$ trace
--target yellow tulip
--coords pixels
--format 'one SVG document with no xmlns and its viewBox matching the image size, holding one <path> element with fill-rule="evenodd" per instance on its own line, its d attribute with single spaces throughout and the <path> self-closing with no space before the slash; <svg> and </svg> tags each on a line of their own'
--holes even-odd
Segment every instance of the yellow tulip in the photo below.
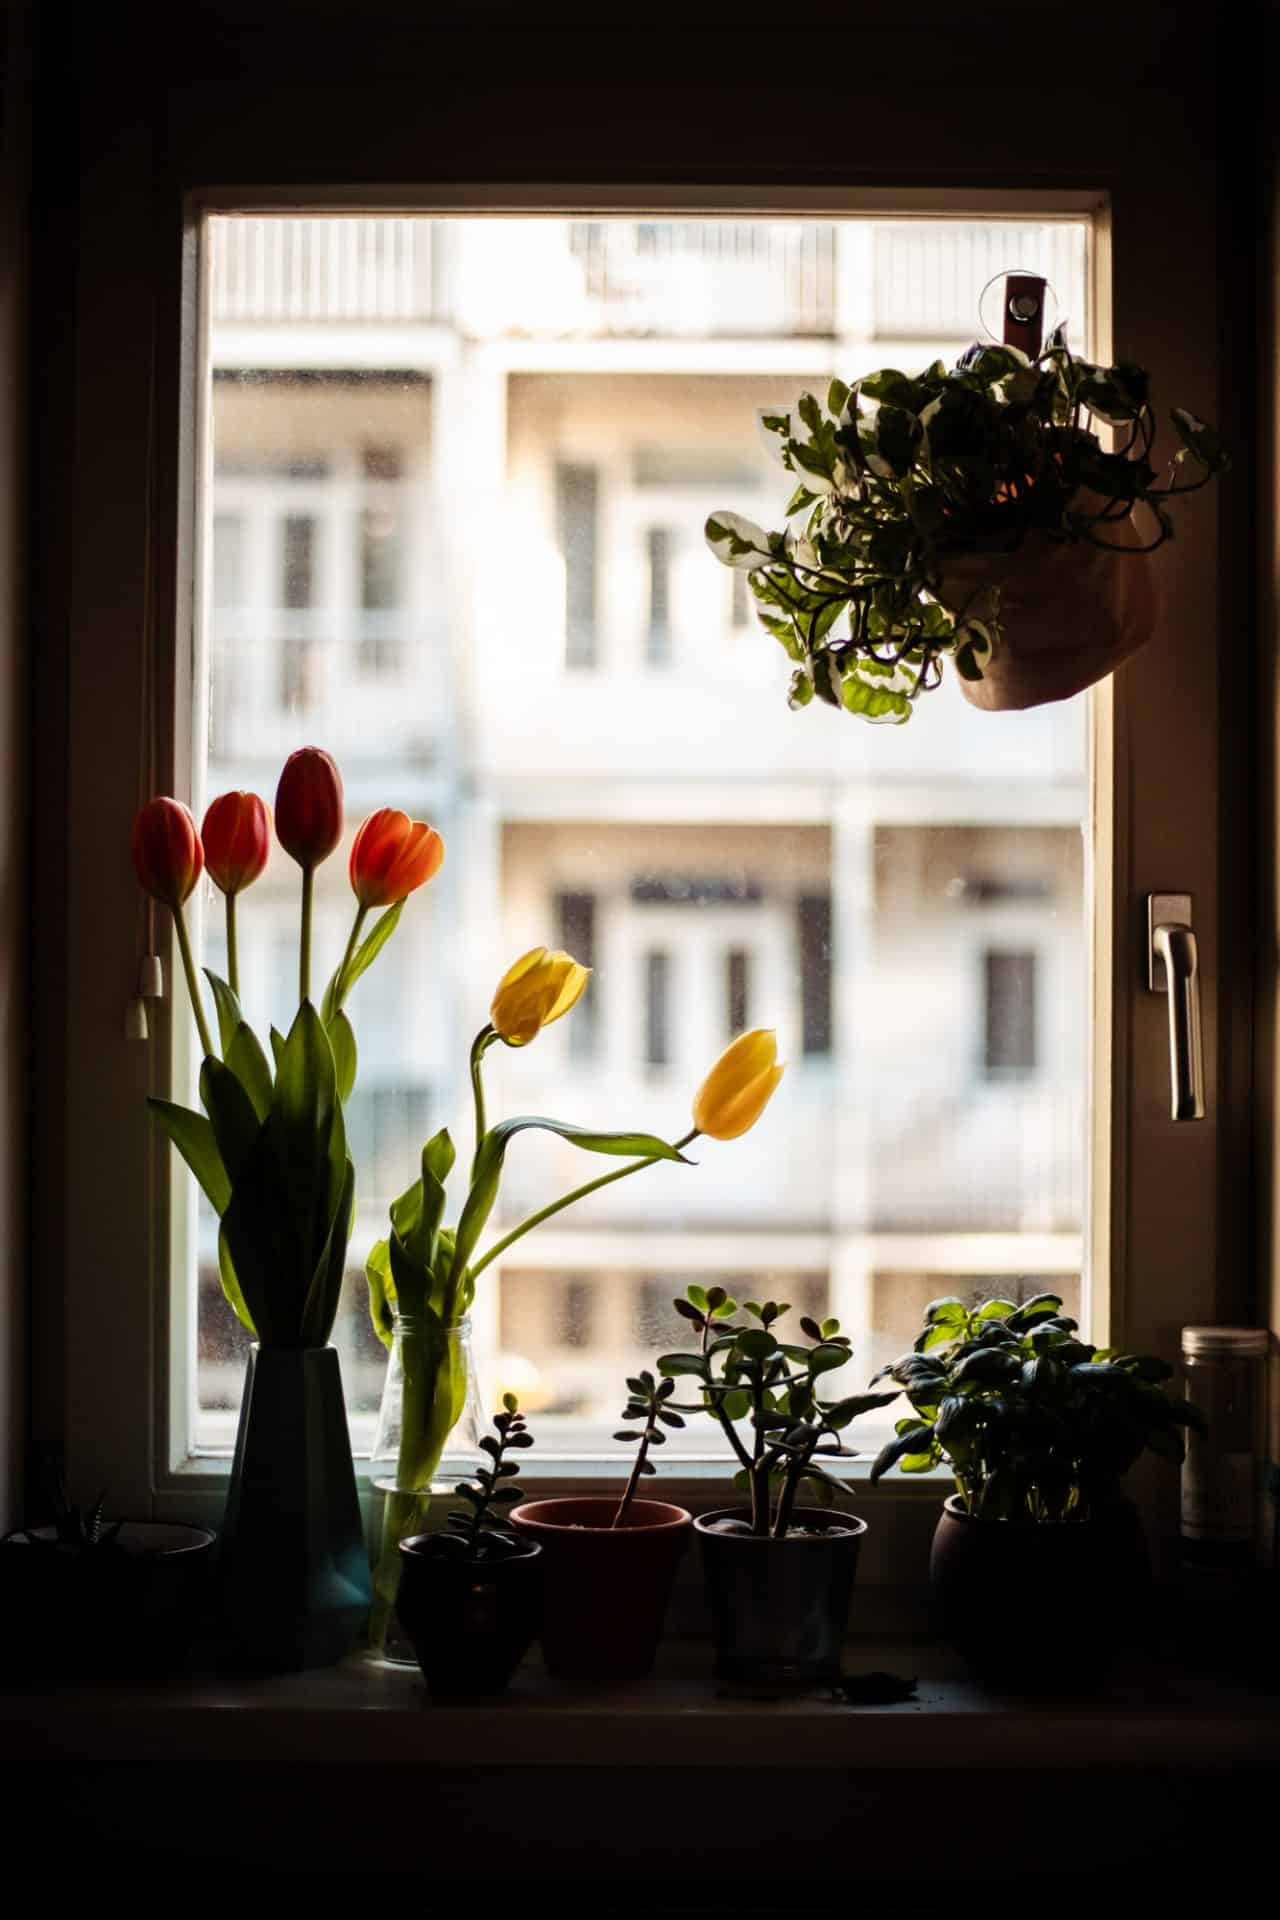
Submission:
<svg viewBox="0 0 1280 1920">
<path fill-rule="evenodd" d="M 719 1057 L 694 1098 L 693 1121 L 699 1133 L 725 1141 L 744 1135 L 758 1120 L 786 1069 L 778 1063 L 775 1031 L 758 1029 L 740 1034 Z"/>
<path fill-rule="evenodd" d="M 543 1027 L 560 1018 L 576 1004 L 587 984 L 592 969 L 583 966 L 567 953 L 538 947 L 519 958 L 504 975 L 491 1002 L 491 1022 L 500 1038 L 510 1046 L 524 1046 L 533 1040 Z"/>
</svg>

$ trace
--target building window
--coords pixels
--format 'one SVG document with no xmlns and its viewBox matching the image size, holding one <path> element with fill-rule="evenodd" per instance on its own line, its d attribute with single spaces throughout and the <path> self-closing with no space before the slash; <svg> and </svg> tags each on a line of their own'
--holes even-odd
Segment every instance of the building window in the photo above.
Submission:
<svg viewBox="0 0 1280 1920">
<path fill-rule="evenodd" d="M 650 667 L 665 667 L 671 664 L 671 562 L 672 538 L 669 528 L 655 527 L 648 530 L 646 536 L 646 553 L 648 573 L 648 622 L 645 660 Z"/>
<path fill-rule="evenodd" d="M 725 958 L 726 1022 L 727 1037 L 732 1038 L 750 1026 L 751 985 L 751 957 L 746 949 L 737 948 L 728 950 Z"/>
<path fill-rule="evenodd" d="M 833 1034 L 831 932 L 832 928 L 832 896 L 824 893 L 804 895 L 799 898 L 797 918 L 800 965 L 802 1051 L 806 1057 L 827 1055 L 832 1051 Z"/>
<path fill-rule="evenodd" d="M 644 1060 L 648 1066 L 667 1066 L 671 1058 L 671 984 L 672 966 L 670 953 L 655 948 L 647 953 L 644 960 L 644 1017 L 645 1021 Z"/>
<path fill-rule="evenodd" d="M 281 605 L 292 610 L 310 609 L 314 604 L 316 537 L 316 521 L 311 515 L 285 515 L 282 525 Z"/>
<path fill-rule="evenodd" d="M 213 606 L 218 609 L 243 607 L 245 598 L 245 582 L 244 521 L 240 514 L 223 512 L 215 515 L 213 524 L 212 595 Z"/>
<path fill-rule="evenodd" d="M 395 511 L 384 507 L 366 508 L 361 514 L 359 524 L 361 603 L 364 610 L 377 611 L 397 609 L 401 603 L 400 574 L 400 521 Z"/>
<path fill-rule="evenodd" d="M 597 663 L 597 554 L 598 476 L 594 467 L 561 463 L 556 468 L 557 537 L 564 568 L 565 598 L 565 663 L 571 668 L 593 668 Z"/>
<path fill-rule="evenodd" d="M 280 705 L 286 713 L 306 714 L 322 704 L 320 648 L 309 638 L 286 638 L 281 642 L 280 663 Z"/>
<path fill-rule="evenodd" d="M 560 1345 L 574 1349 L 589 1349 L 596 1337 L 595 1325 L 596 1319 L 597 1289 L 596 1282 L 588 1276 L 574 1276 L 565 1280 L 560 1299 L 560 1309 L 556 1324 L 556 1331 Z"/>
<path fill-rule="evenodd" d="M 555 896 L 555 914 L 558 946 L 571 954 L 582 964 L 593 969 L 593 973 L 568 1025 L 568 1045 L 570 1057 L 576 1060 L 590 1059 L 596 1053 L 600 996 L 598 979 L 594 971 L 596 964 L 596 896 L 591 892 L 561 891 Z"/>
<path fill-rule="evenodd" d="M 985 1071 L 989 1077 L 1026 1076 L 1035 1072 L 1037 1065 L 1037 958 L 1033 952 L 989 950 L 984 957 L 985 1007 Z"/>
</svg>

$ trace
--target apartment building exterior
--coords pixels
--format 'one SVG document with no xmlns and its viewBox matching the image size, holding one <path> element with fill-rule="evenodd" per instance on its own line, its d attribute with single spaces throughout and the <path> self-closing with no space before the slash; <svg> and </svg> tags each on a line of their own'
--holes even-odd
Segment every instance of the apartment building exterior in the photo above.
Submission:
<svg viewBox="0 0 1280 1920">
<path fill-rule="evenodd" d="M 683 1133 L 694 1086 L 733 1031 L 776 1025 L 790 1070 L 764 1122 L 738 1143 L 699 1142 L 696 1167 L 657 1167 L 548 1224 L 486 1275 L 473 1315 L 484 1391 L 518 1385 L 551 1447 L 594 1447 L 612 1423 L 622 1375 L 678 1335 L 669 1297 L 691 1278 L 839 1314 L 869 1371 L 908 1341 L 931 1294 L 1054 1285 L 1079 1298 L 1084 1220 L 1086 727 L 1082 702 L 1012 717 L 976 714 L 949 684 L 899 730 L 785 705 L 787 663 L 701 540 L 706 513 L 730 505 L 777 525 L 787 484 L 754 435 L 753 411 L 876 367 L 951 358 L 975 335 L 981 288 L 1011 265 L 1046 271 L 1066 314 L 1085 312 L 1085 230 L 1081 224 L 232 218 L 211 225 L 212 485 L 207 568 L 208 790 L 271 786 L 287 751 L 315 740 L 341 761 L 352 826 L 374 805 L 395 804 L 441 828 L 448 860 L 352 1001 L 362 1059 L 350 1120 L 360 1177 L 353 1263 L 361 1261 L 429 1130 L 467 1127 L 466 1050 L 504 965 L 529 945 L 566 945 L 596 970 L 580 1008 L 526 1051 L 492 1055 L 491 1107 Z M 279 857 L 246 906 L 241 935 L 246 1004 L 259 1023 L 288 1011 L 295 963 L 296 877 Z M 199 1381 L 206 1440 L 221 1443 L 239 1377 L 203 1222 Z M 508 1224 L 594 1170 L 565 1143 L 530 1134 L 511 1153 L 500 1218 Z M 379 1391 L 381 1352 L 366 1331 L 358 1263 L 338 1328 L 358 1439 Z M 317 942 L 336 959 L 348 917 L 344 871 L 336 858 L 322 873 Z"/>
</svg>

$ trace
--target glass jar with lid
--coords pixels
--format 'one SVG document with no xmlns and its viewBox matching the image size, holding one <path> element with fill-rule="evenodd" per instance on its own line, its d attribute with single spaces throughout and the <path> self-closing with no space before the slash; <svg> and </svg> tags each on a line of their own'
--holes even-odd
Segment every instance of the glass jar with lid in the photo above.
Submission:
<svg viewBox="0 0 1280 1920">
<path fill-rule="evenodd" d="M 1204 1435 L 1188 1428 L 1181 1486 L 1181 1534 L 1184 1559 L 1205 1566 L 1248 1566 L 1256 1560 L 1265 1522 L 1267 1434 L 1267 1373 L 1270 1336 L 1265 1328 L 1207 1325 L 1182 1328 L 1182 1348 L 1187 1398 L 1199 1408 L 1207 1424 Z"/>
</svg>

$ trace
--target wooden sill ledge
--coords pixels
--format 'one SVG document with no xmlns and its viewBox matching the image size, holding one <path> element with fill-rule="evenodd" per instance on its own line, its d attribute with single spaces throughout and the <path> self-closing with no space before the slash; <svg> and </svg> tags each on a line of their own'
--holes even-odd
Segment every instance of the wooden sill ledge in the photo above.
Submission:
<svg viewBox="0 0 1280 1920">
<path fill-rule="evenodd" d="M 880 1670 L 919 1679 L 914 1701 L 886 1706 L 851 1705 L 819 1693 L 783 1700 L 729 1697 L 716 1689 L 709 1647 L 686 1642 L 664 1646 L 655 1675 L 631 1686 L 587 1692 L 552 1682 L 534 1654 L 518 1674 L 509 1694 L 491 1702 L 438 1706 L 429 1703 L 418 1674 L 354 1655 L 334 1669 L 257 1680 L 187 1679 L 168 1685 L 99 1686 L 0 1695 L 0 1745 L 11 1758 L 92 1764 L 213 1763 L 472 1768 L 488 1766 L 639 1767 L 669 1763 L 674 1751 L 687 1767 L 974 1768 L 1187 1768 L 1264 1767 L 1280 1764 L 1280 1695 L 1158 1664 L 1130 1669 L 1097 1696 L 1016 1699 L 991 1693 L 969 1678 L 954 1655 L 930 1642 L 851 1641 L 845 1663 L 850 1675 Z"/>
</svg>

